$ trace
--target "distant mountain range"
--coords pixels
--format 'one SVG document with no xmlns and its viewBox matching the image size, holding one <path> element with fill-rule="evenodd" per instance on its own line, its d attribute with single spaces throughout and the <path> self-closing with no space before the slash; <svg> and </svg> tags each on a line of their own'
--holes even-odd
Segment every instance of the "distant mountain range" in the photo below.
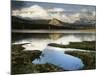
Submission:
<svg viewBox="0 0 100 75">
<path fill-rule="evenodd" d="M 12 16 L 12 29 L 90 29 L 95 28 L 95 23 L 88 22 L 84 22 L 84 19 L 82 22 L 78 22 L 78 21 L 74 23 L 66 23 L 59 20 L 55 18 L 51 19 L 46 19 L 48 20 L 44 19 L 36 19 L 32 20 L 34 19 L 30 20 L 32 19 L 27 19 L 14 16 Z"/>
</svg>

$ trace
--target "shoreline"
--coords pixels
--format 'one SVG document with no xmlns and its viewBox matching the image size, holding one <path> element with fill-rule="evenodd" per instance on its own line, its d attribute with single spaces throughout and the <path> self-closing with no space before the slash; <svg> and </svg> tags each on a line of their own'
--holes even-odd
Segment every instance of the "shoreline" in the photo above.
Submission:
<svg viewBox="0 0 100 75">
<path fill-rule="evenodd" d="M 24 30 L 26 29 L 22 30 L 18 29 L 14 29 L 13 28 L 12 33 L 96 33 L 96 30 L 95 29 L 91 29 L 79 30 Z"/>
</svg>

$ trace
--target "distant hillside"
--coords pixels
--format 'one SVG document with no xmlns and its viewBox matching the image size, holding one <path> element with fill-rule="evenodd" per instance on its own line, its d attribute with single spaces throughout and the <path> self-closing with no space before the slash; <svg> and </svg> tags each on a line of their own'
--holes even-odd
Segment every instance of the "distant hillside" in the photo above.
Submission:
<svg viewBox="0 0 100 75">
<path fill-rule="evenodd" d="M 49 23 L 50 25 L 59 26 L 63 26 L 63 22 L 55 18 L 54 18 L 50 20 Z"/>
<path fill-rule="evenodd" d="M 65 23 L 55 18 L 54 18 L 50 20 L 36 19 L 35 20 L 25 19 L 18 17 L 12 16 L 12 29 L 86 29 L 95 28 L 95 25 L 87 24 L 83 25 L 85 24 L 80 24 L 76 23 L 72 24 L 73 23 Z"/>
</svg>

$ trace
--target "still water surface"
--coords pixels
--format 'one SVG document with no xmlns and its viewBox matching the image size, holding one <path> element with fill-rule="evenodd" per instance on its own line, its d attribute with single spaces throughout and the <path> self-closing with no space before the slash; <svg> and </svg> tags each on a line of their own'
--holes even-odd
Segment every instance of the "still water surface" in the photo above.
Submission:
<svg viewBox="0 0 100 75">
<path fill-rule="evenodd" d="M 31 36 L 29 35 L 21 35 L 17 37 L 21 37 L 22 38 L 17 40 L 12 44 L 16 44 L 29 43 L 22 46 L 26 49 L 24 50 L 42 50 L 46 48 L 49 43 L 54 43 L 66 45 L 70 43 L 71 42 L 76 42 L 87 41 L 91 41 L 96 39 L 95 36 L 95 34 L 93 33 L 88 34 L 90 33 L 86 34 L 88 33 L 83 33 L 71 34 L 66 34 L 68 33 L 64 34 L 55 33 L 49 34 L 42 34 L 34 33 L 36 34 L 31 34 Z"/>
<path fill-rule="evenodd" d="M 23 45 L 21 45 L 25 48 L 24 51 L 31 50 L 38 50 L 42 51 L 42 53 L 40 57 L 40 59 L 36 59 L 31 62 L 34 64 L 43 64 L 48 63 L 53 64 L 62 68 L 65 70 L 73 70 L 82 69 L 80 68 L 84 67 L 83 61 L 80 58 L 76 57 L 66 54 L 64 54 L 64 51 L 68 50 L 70 51 L 74 50 L 87 51 L 85 50 L 78 49 L 66 48 L 67 49 L 61 48 L 48 46 L 49 43 L 54 43 L 66 45 L 70 43 L 71 42 L 76 42 L 87 41 L 91 41 L 95 40 L 95 33 L 81 33 L 67 34 L 69 33 L 64 34 L 54 33 L 45 34 L 33 33 L 35 34 L 31 34 L 31 36 L 24 37 L 23 35 L 20 35 L 22 38 L 15 41 L 13 44 L 19 44 L 28 43 Z"/>
</svg>

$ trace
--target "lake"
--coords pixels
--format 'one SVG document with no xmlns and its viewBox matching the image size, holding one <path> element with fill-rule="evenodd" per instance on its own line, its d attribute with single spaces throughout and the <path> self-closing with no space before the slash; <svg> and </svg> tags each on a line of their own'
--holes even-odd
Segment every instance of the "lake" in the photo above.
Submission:
<svg viewBox="0 0 100 75">
<path fill-rule="evenodd" d="M 42 49 L 46 48 L 46 46 L 50 43 L 54 43 L 66 45 L 70 43 L 70 42 L 74 42 L 89 41 L 95 41 L 96 37 L 95 38 L 95 33 L 41 33 L 43 34 L 39 33 L 34 33 L 30 34 L 15 34 L 18 36 L 15 36 L 16 40 L 14 40 L 13 44 L 16 44 L 29 43 L 22 46 L 26 49 L 24 50 L 44 50 Z"/>
<path fill-rule="evenodd" d="M 31 62 L 34 64 L 44 64 L 48 63 L 53 64 L 60 67 L 61 68 L 63 68 L 65 70 L 75 70 L 80 69 L 84 67 L 84 65 L 81 59 L 67 54 L 64 54 L 63 50 L 62 52 L 61 50 L 63 49 L 53 47 L 47 46 L 43 51 L 40 57 L 40 59 L 36 59 Z"/>
<path fill-rule="evenodd" d="M 55 43 L 64 45 L 68 45 L 71 42 L 75 42 L 90 41 L 95 41 L 96 37 L 95 38 L 95 33 L 41 33 L 43 34 L 39 33 L 25 34 L 20 33 L 22 34 L 15 34 L 17 35 L 16 37 L 14 36 L 16 40 L 13 41 L 13 44 L 25 44 L 21 46 L 25 48 L 24 51 L 31 50 L 38 50 L 42 51 L 42 54 L 41 54 L 39 59 L 36 59 L 31 62 L 34 64 L 43 64 L 48 63 L 53 64 L 62 68 L 65 70 L 76 70 L 80 69 L 84 67 L 83 61 L 79 58 L 68 54 L 64 54 L 64 51 L 69 50 L 69 51 L 76 50 L 85 51 L 89 52 L 86 50 L 76 49 L 68 48 L 64 49 L 66 48 L 61 48 L 48 46 L 49 43 Z"/>
</svg>

